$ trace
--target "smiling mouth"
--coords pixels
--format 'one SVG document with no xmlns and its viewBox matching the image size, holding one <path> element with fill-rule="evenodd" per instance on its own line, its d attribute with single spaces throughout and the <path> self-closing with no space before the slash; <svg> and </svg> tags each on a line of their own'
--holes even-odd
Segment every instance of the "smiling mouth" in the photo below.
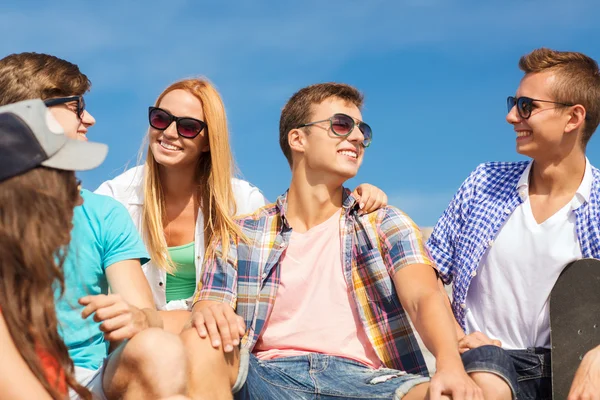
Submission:
<svg viewBox="0 0 600 400">
<path fill-rule="evenodd" d="M 355 151 L 345 150 L 340 150 L 342 151 L 338 151 L 338 153 L 346 156 L 353 159 L 357 159 L 358 156 L 356 152 Z"/>
<path fill-rule="evenodd" d="M 518 138 L 522 138 L 527 137 L 532 135 L 532 131 L 516 131 L 517 137 Z"/>
<path fill-rule="evenodd" d="M 165 141 L 158 140 L 159 145 L 162 147 L 167 150 L 174 151 L 182 151 L 183 149 L 179 147 L 169 143 L 163 142 Z"/>
</svg>

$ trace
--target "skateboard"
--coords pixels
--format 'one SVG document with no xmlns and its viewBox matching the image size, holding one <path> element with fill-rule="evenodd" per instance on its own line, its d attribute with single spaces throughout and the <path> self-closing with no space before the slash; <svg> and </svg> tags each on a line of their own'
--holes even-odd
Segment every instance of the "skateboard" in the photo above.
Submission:
<svg viewBox="0 0 600 400">
<path fill-rule="evenodd" d="M 561 274 L 552 290 L 550 297 L 551 355 L 551 360 L 553 395 L 554 400 L 566 399 L 568 395 L 575 373 L 584 355 L 590 350 L 600 344 L 600 260 L 587 258 L 575 261 L 568 264 Z"/>
</svg>

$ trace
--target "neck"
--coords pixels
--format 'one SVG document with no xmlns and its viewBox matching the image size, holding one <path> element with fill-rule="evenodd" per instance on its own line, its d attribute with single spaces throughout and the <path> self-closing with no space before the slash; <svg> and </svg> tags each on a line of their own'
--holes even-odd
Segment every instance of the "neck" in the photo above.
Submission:
<svg viewBox="0 0 600 400">
<path fill-rule="evenodd" d="M 584 152 L 577 152 L 559 160 L 535 160 L 532 166 L 530 177 L 530 194 L 561 195 L 575 193 L 583 180 L 586 166 L 586 160 Z"/>
<path fill-rule="evenodd" d="M 314 180 L 307 179 L 306 174 L 302 171 L 292 171 L 292 179 L 287 198 L 287 207 L 286 216 L 293 229 L 302 233 L 325 221 L 341 208 L 343 196 L 343 187 L 340 182 L 334 183 L 327 183 L 324 179 Z"/>
<path fill-rule="evenodd" d="M 185 169 L 176 169 L 159 166 L 160 181 L 164 192 L 165 198 L 174 201 L 188 199 L 196 194 L 197 190 L 197 184 L 195 180 L 195 171 L 193 168 Z"/>
</svg>

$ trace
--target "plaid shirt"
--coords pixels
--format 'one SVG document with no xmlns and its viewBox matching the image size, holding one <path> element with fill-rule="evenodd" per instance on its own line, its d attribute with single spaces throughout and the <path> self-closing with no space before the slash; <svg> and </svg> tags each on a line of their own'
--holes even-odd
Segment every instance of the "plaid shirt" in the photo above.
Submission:
<svg viewBox="0 0 600 400">
<path fill-rule="evenodd" d="M 404 213 L 390 206 L 363 216 L 357 216 L 356 201 L 346 189 L 340 221 L 341 243 L 345 278 L 367 336 L 381 362 L 388 367 L 416 374 L 428 375 L 428 371 L 424 359 L 414 335 L 407 315 L 401 305 L 394 287 L 392 276 L 403 267 L 417 263 L 434 265 L 425 250 L 422 238 L 415 224 Z M 276 203 L 265 206 L 252 215 L 238 218 L 238 223 L 248 239 L 248 245 L 241 241 L 232 242 L 227 261 L 220 257 L 220 243 L 216 243 L 216 257 L 207 257 L 201 287 L 194 301 L 208 300 L 228 303 L 244 319 L 248 330 L 242 341 L 242 347 L 252 350 L 263 330 L 273 308 L 280 282 L 280 261 L 289 242 L 292 230 L 286 219 L 287 193 L 278 198 Z"/>
<path fill-rule="evenodd" d="M 437 266 L 443 281 L 447 284 L 453 281 L 453 311 L 458 322 L 465 330 L 465 301 L 470 284 L 486 251 L 493 243 L 501 228 L 516 208 L 523 202 L 517 188 L 519 179 L 530 162 L 497 162 L 481 164 L 463 183 L 436 225 L 427 243 L 427 247 Z M 600 258 L 600 171 L 592 166 L 593 183 L 589 202 L 585 202 L 575 210 L 577 234 L 583 257 Z"/>
</svg>

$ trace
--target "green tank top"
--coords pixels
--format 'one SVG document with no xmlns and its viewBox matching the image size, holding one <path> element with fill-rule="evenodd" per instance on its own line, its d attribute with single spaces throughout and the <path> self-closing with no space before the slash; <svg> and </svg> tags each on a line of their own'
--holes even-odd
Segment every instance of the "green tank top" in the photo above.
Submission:
<svg viewBox="0 0 600 400">
<path fill-rule="evenodd" d="M 190 297 L 194 294 L 196 287 L 195 249 L 195 242 L 187 244 L 168 248 L 169 255 L 176 267 L 175 274 L 167 274 L 166 291 L 166 301 L 186 299 Z"/>
</svg>

